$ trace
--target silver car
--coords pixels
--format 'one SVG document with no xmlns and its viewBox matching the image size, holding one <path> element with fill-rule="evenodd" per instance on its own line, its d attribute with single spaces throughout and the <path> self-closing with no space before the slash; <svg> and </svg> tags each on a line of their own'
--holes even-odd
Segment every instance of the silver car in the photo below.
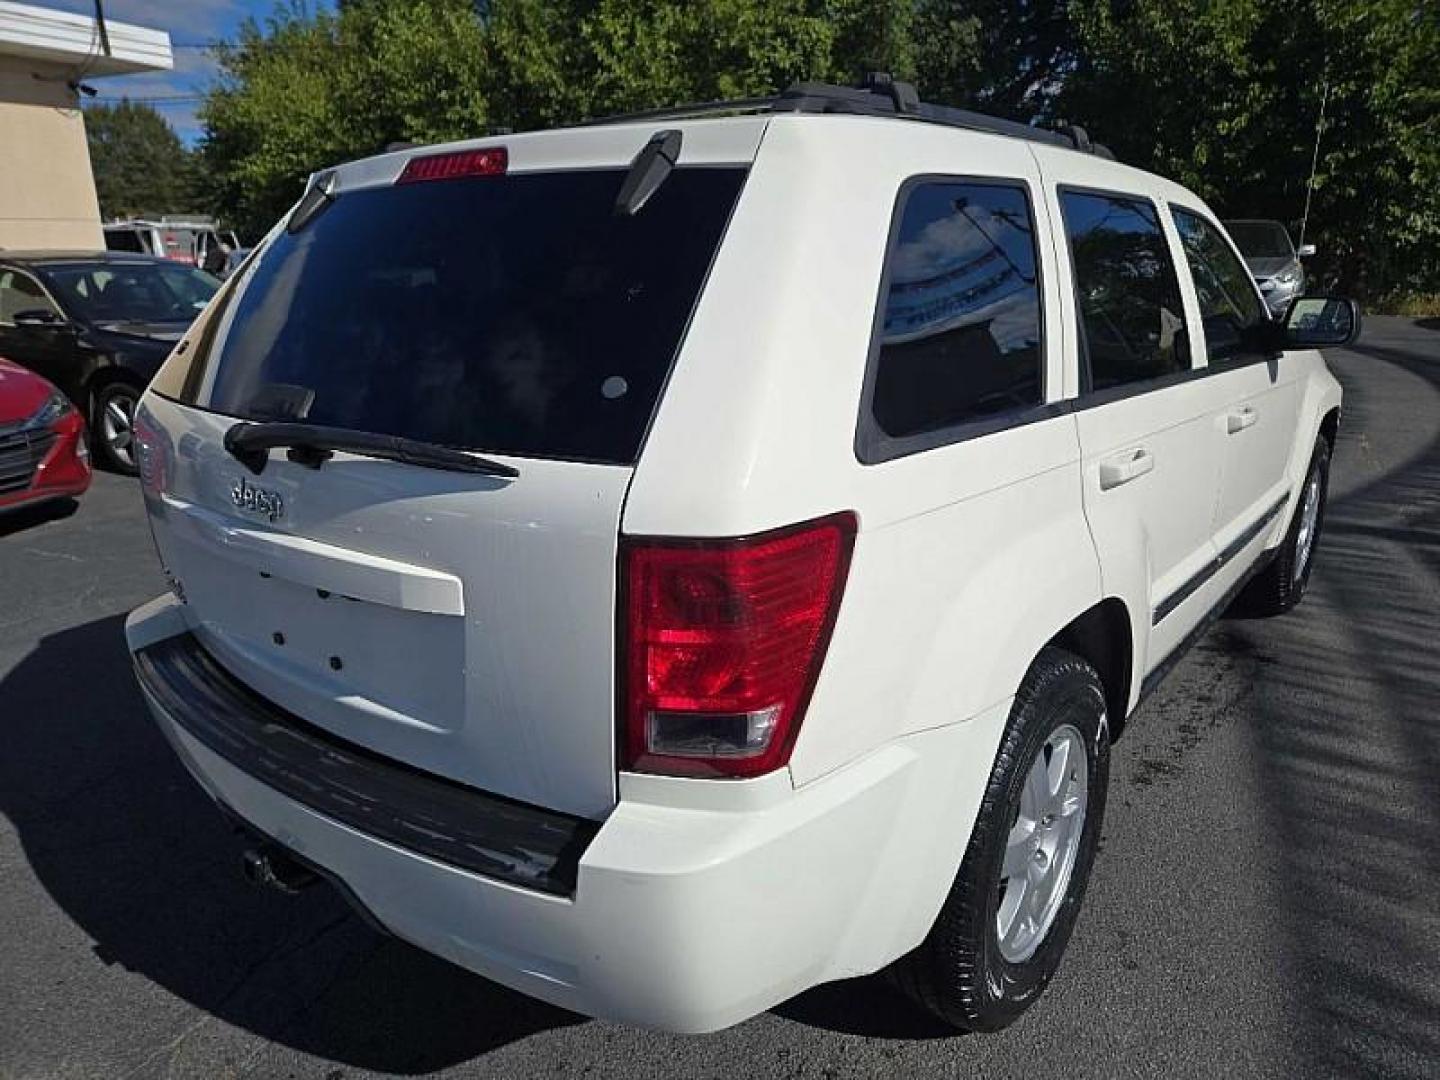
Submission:
<svg viewBox="0 0 1440 1080">
<path fill-rule="evenodd" d="M 1303 293 L 1305 274 L 1301 259 L 1315 255 L 1316 251 L 1314 244 L 1304 244 L 1297 250 L 1283 224 L 1273 220 L 1235 220 L 1225 222 L 1225 226 L 1241 252 L 1272 313 L 1282 317 L 1293 298 Z"/>
</svg>

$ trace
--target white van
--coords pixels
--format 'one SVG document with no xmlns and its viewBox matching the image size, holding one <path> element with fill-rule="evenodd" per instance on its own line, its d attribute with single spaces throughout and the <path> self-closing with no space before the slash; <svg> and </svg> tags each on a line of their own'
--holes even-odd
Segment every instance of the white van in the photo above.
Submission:
<svg viewBox="0 0 1440 1080">
<path fill-rule="evenodd" d="M 1355 305 L 1331 297 L 1298 299 L 1287 324 L 1270 322 L 1250 274 L 1204 202 L 1178 185 L 1111 161 L 1076 130 L 1065 136 L 919 103 L 907 86 L 880 78 L 864 91 L 805 84 L 772 98 L 387 154 L 325 171 L 199 319 L 145 394 L 137 424 L 145 498 L 171 591 L 132 614 L 126 627 L 138 677 L 158 722 L 200 784 L 258 839 L 246 858 L 252 877 L 291 887 L 318 871 L 389 932 L 499 982 L 575 1011 L 651 1027 L 698 1033 L 738 1022 L 816 984 L 888 967 L 918 1000 L 958 1027 L 998 1029 L 1033 1002 L 1055 971 L 1074 924 L 1101 830 L 1111 736 L 1184 650 L 1237 597 L 1257 612 L 1283 612 L 1304 594 L 1319 531 L 1341 392 L 1313 345 L 1346 343 L 1359 329 Z"/>
</svg>

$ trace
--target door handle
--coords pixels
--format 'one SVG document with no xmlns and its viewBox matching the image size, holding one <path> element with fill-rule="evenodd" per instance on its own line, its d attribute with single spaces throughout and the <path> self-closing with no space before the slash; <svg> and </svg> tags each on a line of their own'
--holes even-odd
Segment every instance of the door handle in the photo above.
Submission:
<svg viewBox="0 0 1440 1080">
<path fill-rule="evenodd" d="M 1226 424 L 1227 428 L 1227 434 L 1234 434 L 1255 424 L 1258 419 L 1258 414 L 1255 409 L 1248 405 L 1227 414 Z"/>
<path fill-rule="evenodd" d="M 1101 490 L 1107 490 L 1129 482 L 1152 471 L 1155 465 L 1155 459 L 1148 449 L 1142 447 L 1129 450 L 1102 461 L 1099 468 L 1099 477 Z"/>
</svg>

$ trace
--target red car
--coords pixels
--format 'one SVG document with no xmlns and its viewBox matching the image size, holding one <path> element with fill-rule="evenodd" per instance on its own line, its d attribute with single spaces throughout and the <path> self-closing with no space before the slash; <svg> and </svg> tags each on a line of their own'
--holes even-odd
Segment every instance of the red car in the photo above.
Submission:
<svg viewBox="0 0 1440 1080">
<path fill-rule="evenodd" d="M 90 486 L 91 469 L 83 419 L 63 394 L 43 378 L 0 357 L 0 511 L 52 499 L 79 496 Z"/>
</svg>

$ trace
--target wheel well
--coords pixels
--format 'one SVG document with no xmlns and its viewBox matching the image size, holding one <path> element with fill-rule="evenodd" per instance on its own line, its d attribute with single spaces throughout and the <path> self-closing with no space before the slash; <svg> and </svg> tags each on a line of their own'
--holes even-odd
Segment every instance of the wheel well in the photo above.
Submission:
<svg viewBox="0 0 1440 1080">
<path fill-rule="evenodd" d="M 1327 442 L 1332 452 L 1335 446 L 1340 418 L 1340 411 L 1337 407 L 1331 409 L 1323 418 L 1320 424 L 1319 433 Z"/>
<path fill-rule="evenodd" d="M 1079 616 L 1053 637 L 1049 643 L 1086 659 L 1098 672 L 1105 690 L 1111 737 L 1117 736 L 1124 725 L 1128 707 L 1132 670 L 1132 643 L 1130 617 L 1122 600 L 1112 597 L 1102 601 Z"/>
</svg>

